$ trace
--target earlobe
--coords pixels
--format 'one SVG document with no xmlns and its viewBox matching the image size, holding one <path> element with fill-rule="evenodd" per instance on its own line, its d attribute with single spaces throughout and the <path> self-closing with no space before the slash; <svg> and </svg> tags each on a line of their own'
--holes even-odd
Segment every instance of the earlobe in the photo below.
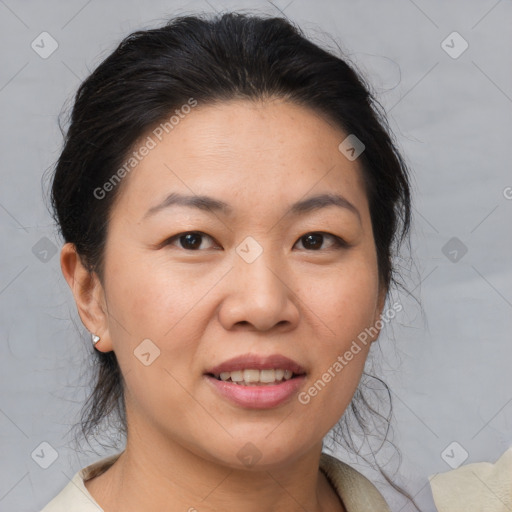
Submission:
<svg viewBox="0 0 512 512">
<path fill-rule="evenodd" d="M 103 287 L 96 273 L 89 271 L 83 264 L 73 243 L 66 243 L 61 250 L 60 260 L 62 273 L 68 284 L 73 294 L 79 315 L 84 326 L 93 334 L 100 337 L 100 341 L 94 345 L 96 349 L 105 352 L 112 351 L 112 346 L 108 329 L 108 318 Z"/>
</svg>

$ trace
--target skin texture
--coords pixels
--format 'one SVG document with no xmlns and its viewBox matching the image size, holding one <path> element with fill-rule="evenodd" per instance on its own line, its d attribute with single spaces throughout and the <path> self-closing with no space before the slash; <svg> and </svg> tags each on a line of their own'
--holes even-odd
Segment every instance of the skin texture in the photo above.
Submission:
<svg viewBox="0 0 512 512">
<path fill-rule="evenodd" d="M 61 250 L 61 268 L 74 296 L 80 316 L 87 329 L 101 337 L 97 350 L 115 351 L 125 380 L 128 434 L 126 451 L 110 469 L 85 485 L 105 511 L 188 510 L 302 511 L 345 510 L 318 466 L 323 438 L 340 419 L 357 388 L 371 343 L 367 344 L 306 406 L 295 397 L 274 408 L 252 410 L 228 403 L 207 383 L 203 373 L 214 365 L 241 354 L 282 354 L 302 364 L 308 374 L 300 392 L 308 389 L 345 352 L 364 329 L 374 325 L 382 312 L 386 291 L 379 288 L 376 253 L 368 204 L 358 161 L 349 161 L 337 148 L 348 135 L 314 111 L 276 98 L 258 102 L 235 100 L 214 105 L 198 105 L 117 185 L 123 187 L 110 219 L 106 246 L 104 283 L 85 270 L 70 243 Z M 230 217 L 177 205 L 144 219 L 145 212 L 172 192 L 195 195 L 205 194 L 229 203 L 234 211 Z M 291 203 L 322 193 L 339 193 L 357 208 L 360 218 L 347 208 L 332 206 L 293 217 L 289 212 Z M 235 250 L 250 235 L 264 250 L 256 260 L 248 264 Z M 161 352 L 149 366 L 143 365 L 133 352 L 148 337 Z M 250 441 L 262 456 L 254 466 L 247 467 L 236 455 Z M 161 246 L 166 239 L 192 230 L 206 233 L 194 249 L 181 237 Z M 309 243 L 303 237 L 312 232 L 325 232 L 343 238 L 351 247 L 337 247 L 331 235 Z"/>
</svg>

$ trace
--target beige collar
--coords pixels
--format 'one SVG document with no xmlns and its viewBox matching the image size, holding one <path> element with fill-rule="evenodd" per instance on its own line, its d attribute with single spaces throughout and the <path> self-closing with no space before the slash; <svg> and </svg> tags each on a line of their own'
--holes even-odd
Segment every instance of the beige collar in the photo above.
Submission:
<svg viewBox="0 0 512 512">
<path fill-rule="evenodd" d="M 512 446 L 494 463 L 482 462 L 463 465 L 456 469 L 443 473 L 439 473 L 429 476 L 430 485 L 438 512 L 512 512 Z"/>
<path fill-rule="evenodd" d="M 384 499 L 375 486 L 363 475 L 345 463 L 323 452 L 320 459 L 320 468 L 324 473 L 337 493 L 348 512 L 366 512 L 370 511 L 391 512 Z M 121 452 L 102 459 L 82 469 L 76 473 L 71 482 L 44 508 L 42 512 L 102 512 L 102 509 L 85 487 L 84 482 L 101 474 L 111 467 L 123 452 Z"/>
</svg>

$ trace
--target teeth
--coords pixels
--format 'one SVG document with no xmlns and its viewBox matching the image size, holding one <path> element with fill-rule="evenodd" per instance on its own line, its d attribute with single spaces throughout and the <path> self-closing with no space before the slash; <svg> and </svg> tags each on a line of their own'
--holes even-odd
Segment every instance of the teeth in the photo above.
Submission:
<svg viewBox="0 0 512 512">
<path fill-rule="evenodd" d="M 243 379 L 246 383 L 259 382 L 260 378 L 260 370 L 247 369 L 243 371 Z"/>
<path fill-rule="evenodd" d="M 272 384 L 283 380 L 288 380 L 292 378 L 293 372 L 289 370 L 277 369 L 266 369 L 262 370 L 252 369 L 246 369 L 242 370 L 229 372 L 223 372 L 214 375 L 218 380 L 235 382 L 243 385 L 258 384 Z"/>
<path fill-rule="evenodd" d="M 226 372 L 231 375 L 231 380 L 234 382 L 239 382 L 243 381 L 243 375 L 242 371 L 235 371 L 233 372 Z"/>
<path fill-rule="evenodd" d="M 260 382 L 264 383 L 268 383 L 276 381 L 275 376 L 275 370 L 273 369 L 267 369 L 265 370 L 261 370 L 259 373 L 259 378 Z"/>
</svg>

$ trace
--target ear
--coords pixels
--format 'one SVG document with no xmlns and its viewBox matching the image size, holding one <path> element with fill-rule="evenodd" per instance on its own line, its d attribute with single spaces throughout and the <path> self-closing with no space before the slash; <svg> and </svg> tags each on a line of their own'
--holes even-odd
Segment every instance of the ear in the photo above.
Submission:
<svg viewBox="0 0 512 512">
<path fill-rule="evenodd" d="M 108 329 L 108 316 L 104 291 L 101 283 L 96 273 L 91 272 L 84 267 L 73 243 L 66 243 L 63 247 L 61 251 L 60 261 L 62 272 L 73 294 L 81 320 L 84 325 L 90 332 L 99 336 L 100 340 L 94 347 L 103 352 L 107 352 L 112 350 L 112 344 Z"/>
</svg>

